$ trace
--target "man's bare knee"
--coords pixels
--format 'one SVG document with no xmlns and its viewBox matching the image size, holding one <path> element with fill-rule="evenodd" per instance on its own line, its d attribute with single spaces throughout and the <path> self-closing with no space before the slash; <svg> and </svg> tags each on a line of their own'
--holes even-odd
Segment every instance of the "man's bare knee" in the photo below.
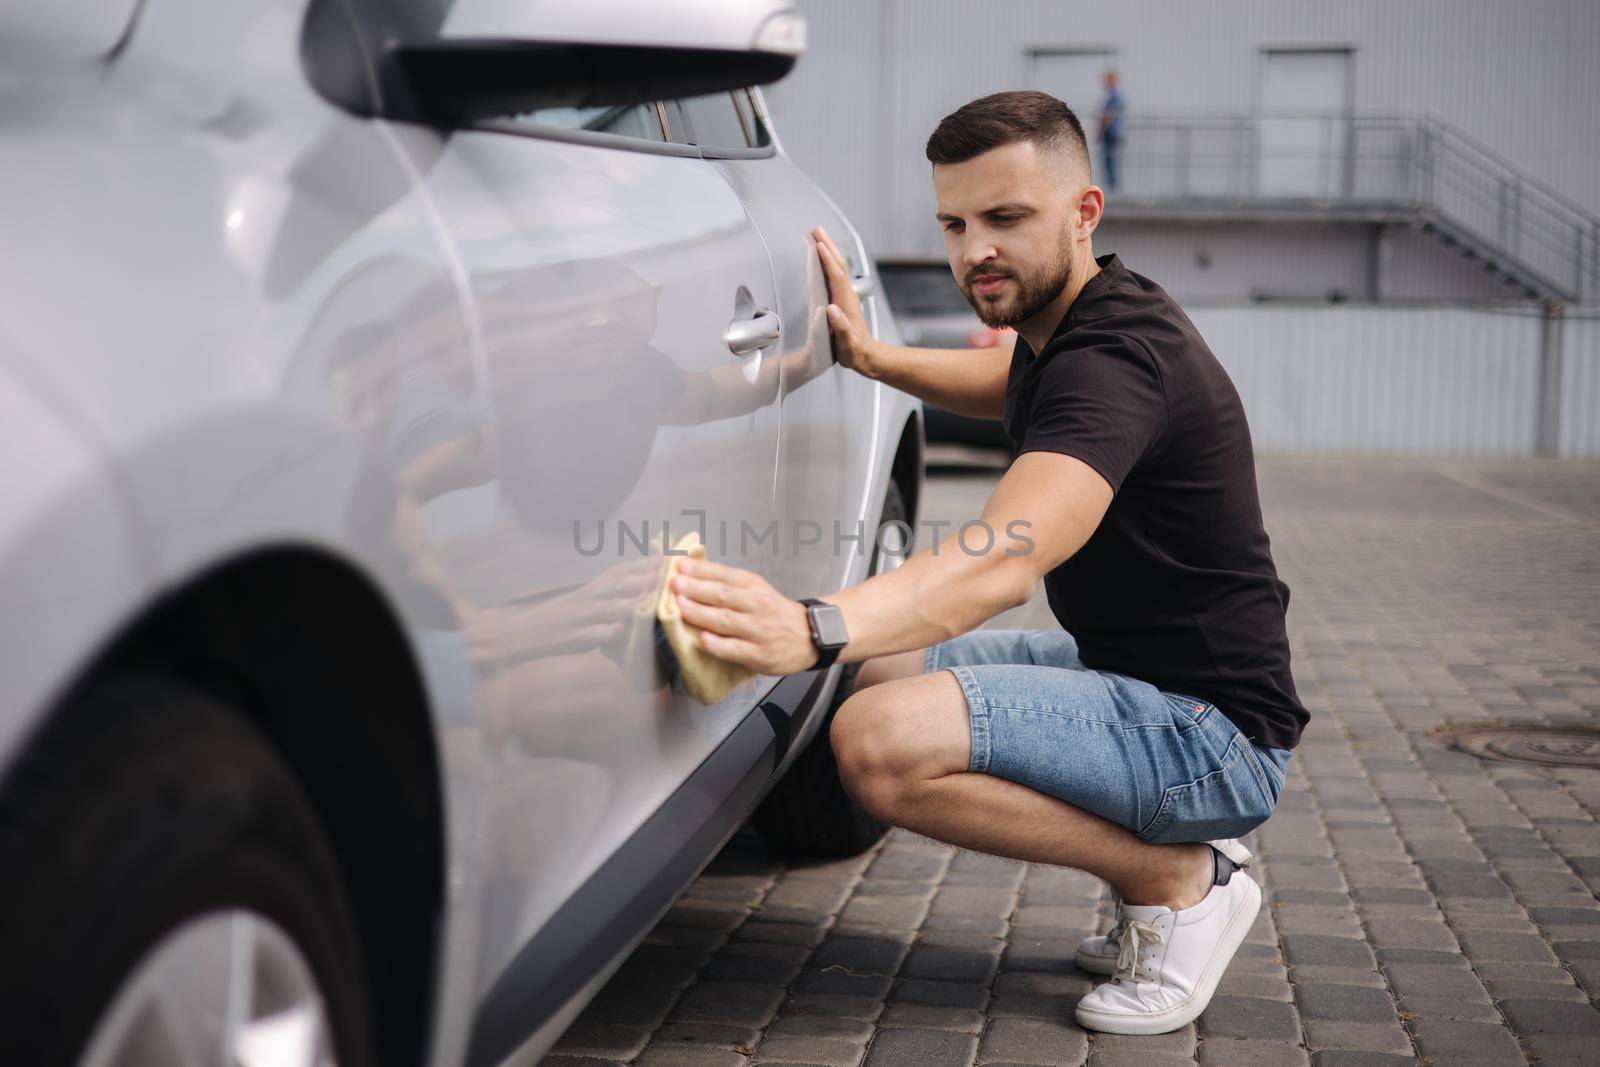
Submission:
<svg viewBox="0 0 1600 1067">
<path fill-rule="evenodd" d="M 925 650 L 919 649 L 876 657 L 863 662 L 856 675 L 855 690 L 859 691 L 874 685 L 903 678 L 922 675 Z"/>
</svg>

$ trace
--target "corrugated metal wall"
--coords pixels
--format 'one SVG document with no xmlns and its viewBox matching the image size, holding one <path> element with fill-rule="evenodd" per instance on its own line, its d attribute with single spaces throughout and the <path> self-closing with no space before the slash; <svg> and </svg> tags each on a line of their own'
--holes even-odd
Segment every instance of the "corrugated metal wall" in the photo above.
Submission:
<svg viewBox="0 0 1600 1067">
<path fill-rule="evenodd" d="M 1563 326 L 1562 397 L 1560 423 L 1560 455 L 1572 457 L 1600 457 L 1600 316 L 1568 317 Z"/>
<path fill-rule="evenodd" d="M 1246 408 L 1256 447 L 1263 452 L 1529 457 L 1536 449 L 1541 318 L 1537 315 L 1457 309 L 1227 307 L 1190 309 L 1191 317 L 1234 381 Z"/>
<path fill-rule="evenodd" d="M 1129 109 L 1250 108 L 1257 104 L 1260 50 L 1285 45 L 1353 48 L 1354 107 L 1431 112 L 1588 207 L 1600 212 L 1600 109 L 1594 106 L 1600 50 L 1600 4 L 1593 0 L 1345 0 L 1336 4 L 1275 0 L 1220 0 L 1207 4 L 1174 4 L 1167 0 L 1125 0 L 1117 4 L 1029 0 L 979 4 L 946 0 L 799 0 L 811 23 L 811 47 L 791 77 L 769 91 L 782 138 L 794 157 L 829 189 L 870 237 L 878 256 L 942 256 L 923 144 L 940 118 L 972 97 L 1029 84 L 1029 50 L 1107 49 L 1116 53 Z"/>
</svg>

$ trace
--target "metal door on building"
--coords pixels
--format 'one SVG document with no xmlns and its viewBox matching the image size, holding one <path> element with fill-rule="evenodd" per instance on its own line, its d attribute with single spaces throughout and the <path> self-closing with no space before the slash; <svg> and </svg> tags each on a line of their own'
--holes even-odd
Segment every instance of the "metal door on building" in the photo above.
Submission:
<svg viewBox="0 0 1600 1067">
<path fill-rule="evenodd" d="M 1352 52 L 1346 49 L 1266 49 L 1262 51 L 1258 99 L 1262 116 L 1259 128 L 1258 191 L 1263 196 L 1326 199 L 1347 194 Z"/>
</svg>

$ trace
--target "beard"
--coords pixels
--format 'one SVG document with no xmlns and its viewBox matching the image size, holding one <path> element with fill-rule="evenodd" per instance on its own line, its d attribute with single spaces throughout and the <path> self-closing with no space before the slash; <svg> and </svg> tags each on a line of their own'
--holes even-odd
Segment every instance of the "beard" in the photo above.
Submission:
<svg viewBox="0 0 1600 1067">
<path fill-rule="evenodd" d="M 1060 247 L 1064 250 L 1042 271 L 1029 277 L 1023 277 L 1003 268 L 974 268 L 959 286 L 963 295 L 985 326 L 992 328 L 1012 327 L 1037 315 L 1064 291 L 1072 279 L 1071 242 L 1065 240 Z M 977 294 L 973 287 L 980 279 L 1003 277 L 1011 279 L 1011 285 L 993 294 Z"/>
</svg>

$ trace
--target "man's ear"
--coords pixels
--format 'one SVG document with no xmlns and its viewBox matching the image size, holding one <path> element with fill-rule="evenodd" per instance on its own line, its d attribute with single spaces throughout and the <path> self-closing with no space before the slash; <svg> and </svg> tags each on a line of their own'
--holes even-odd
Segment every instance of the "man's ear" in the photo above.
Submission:
<svg viewBox="0 0 1600 1067">
<path fill-rule="evenodd" d="M 1076 236 L 1081 240 L 1086 239 L 1096 230 L 1103 216 L 1104 204 L 1104 192 L 1097 186 L 1090 184 L 1081 192 L 1077 206 Z"/>
</svg>

